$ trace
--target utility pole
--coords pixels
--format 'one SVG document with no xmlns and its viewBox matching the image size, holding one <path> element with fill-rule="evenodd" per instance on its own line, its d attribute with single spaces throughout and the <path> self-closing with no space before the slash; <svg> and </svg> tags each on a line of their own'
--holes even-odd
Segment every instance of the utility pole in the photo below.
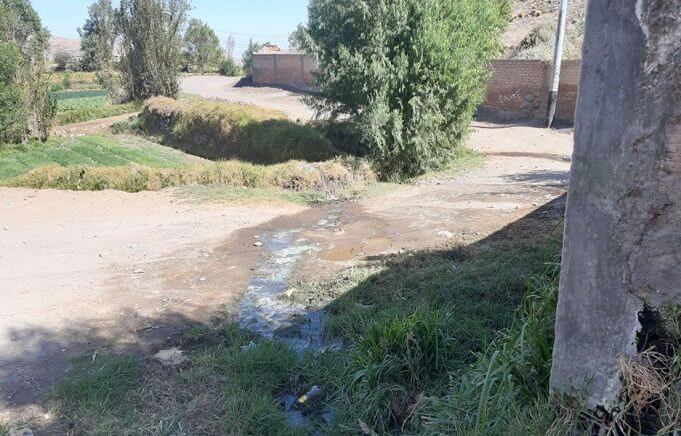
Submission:
<svg viewBox="0 0 681 436">
<path fill-rule="evenodd" d="M 558 25 L 555 44 L 553 62 L 551 89 L 549 95 L 548 106 L 547 125 L 548 129 L 552 126 L 555 116 L 558 92 L 559 88 L 561 67 L 565 32 L 567 14 L 568 0 L 561 0 L 558 19 Z"/>
</svg>

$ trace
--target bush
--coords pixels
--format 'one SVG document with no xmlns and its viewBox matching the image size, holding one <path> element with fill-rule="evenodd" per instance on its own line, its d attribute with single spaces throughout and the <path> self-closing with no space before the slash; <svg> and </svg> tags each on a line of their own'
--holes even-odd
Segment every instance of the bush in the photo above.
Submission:
<svg viewBox="0 0 681 436">
<path fill-rule="evenodd" d="M 244 52 L 242 56 L 242 60 L 243 70 L 246 75 L 252 74 L 252 66 L 253 54 L 259 51 L 264 45 L 256 42 L 251 39 L 247 48 Z M 269 46 L 269 43 L 264 44 Z"/>
<path fill-rule="evenodd" d="M 16 142 L 20 141 L 27 131 L 28 123 L 28 109 L 23 98 L 21 87 L 14 80 L 16 69 L 20 61 L 20 54 L 17 48 L 11 44 L 0 43 L 0 143 L 7 142 Z"/>
<path fill-rule="evenodd" d="M 221 75 L 230 77 L 241 76 L 241 70 L 234 60 L 231 58 L 229 58 L 224 60 L 220 63 L 219 72 Z"/>
<path fill-rule="evenodd" d="M 56 65 L 56 71 L 65 71 L 73 61 L 74 57 L 71 53 L 63 50 L 59 50 L 61 51 L 56 52 L 53 58 Z"/>
<path fill-rule="evenodd" d="M 413 176 L 446 166 L 467 134 L 474 110 L 484 97 L 485 83 L 488 73 L 487 60 L 501 51 L 499 36 L 508 18 L 508 2 L 495 0 L 360 0 L 345 3 L 341 8 L 335 0 L 310 0 L 308 28 L 297 32 L 298 45 L 315 55 L 319 63 L 319 81 L 323 90 L 316 100 L 318 108 L 351 116 L 357 125 L 362 139 L 385 178 L 400 178 Z"/>
<path fill-rule="evenodd" d="M 308 126 L 296 124 L 288 120 L 283 113 L 260 108 L 254 106 L 201 101 L 190 104 L 160 97 L 146 101 L 141 116 L 142 123 L 149 133 L 163 135 L 167 142 L 187 152 L 210 159 L 241 159 L 264 164 L 282 162 L 294 159 L 315 162 L 326 160 L 337 154 L 331 143 L 316 130 Z"/>
</svg>

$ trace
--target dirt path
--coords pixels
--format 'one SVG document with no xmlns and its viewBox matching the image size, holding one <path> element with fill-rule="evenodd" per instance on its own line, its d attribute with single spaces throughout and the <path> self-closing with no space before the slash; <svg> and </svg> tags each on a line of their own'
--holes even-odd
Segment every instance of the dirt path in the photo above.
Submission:
<svg viewBox="0 0 681 436">
<path fill-rule="evenodd" d="M 182 79 L 181 86 L 181 92 L 197 95 L 208 98 L 216 98 L 235 103 L 250 104 L 281 111 L 287 114 L 291 119 L 296 120 L 308 121 L 314 118 L 315 112 L 306 105 L 302 99 L 302 94 L 292 92 L 276 88 L 266 87 L 235 87 L 240 78 L 219 76 L 190 76 Z"/>
<path fill-rule="evenodd" d="M 300 213 L 304 207 L 289 205 L 226 206 L 185 204 L 176 199 L 171 191 L 130 194 L 116 191 L 94 192 L 42 191 L 0 188 L 0 301 L 11 304 L 0 304 L 0 417 L 11 410 L 29 415 L 66 369 L 69 358 L 111 343 L 118 347 L 134 346 L 135 350 L 145 353 L 177 339 L 178 327 L 192 320 L 204 321 L 228 302 L 235 299 L 248 280 L 249 268 L 259 255 L 250 242 L 246 248 L 230 237 L 239 229 L 254 226 L 285 214 Z"/>
<path fill-rule="evenodd" d="M 137 116 L 139 112 L 135 112 L 116 116 L 77 123 L 55 126 L 52 130 L 52 134 L 65 137 L 79 135 L 87 135 L 99 133 L 107 129 L 116 123 L 128 120 L 129 118 Z"/>
<path fill-rule="evenodd" d="M 172 191 L 131 194 L 116 192 L 75 192 L 0 189 L 0 301 L 12 303 L 0 305 L 0 418 L 41 412 L 43 399 L 68 367 L 69 358 L 107 347 L 149 355 L 164 347 L 179 344 L 182 328 L 192 321 L 210 322 L 210 318 L 228 310 L 244 323 L 269 335 L 286 324 L 288 318 L 307 309 L 302 305 L 290 304 L 280 298 L 296 281 L 320 281 L 370 256 L 404 250 L 431 249 L 455 243 L 476 241 L 527 215 L 565 192 L 572 138 L 571 134 L 531 127 L 476 123 L 468 145 L 486 155 L 485 165 L 459 176 L 439 175 L 353 202 L 339 202 L 313 208 L 288 205 L 250 205 L 188 204 L 177 199 Z M 312 343 L 314 331 L 307 342 L 295 342 L 306 347 Z"/>
</svg>

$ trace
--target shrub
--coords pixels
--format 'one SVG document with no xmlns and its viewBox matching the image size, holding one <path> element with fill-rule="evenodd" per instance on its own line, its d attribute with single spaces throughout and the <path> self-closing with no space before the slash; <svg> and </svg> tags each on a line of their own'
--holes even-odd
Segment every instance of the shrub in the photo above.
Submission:
<svg viewBox="0 0 681 436">
<path fill-rule="evenodd" d="M 64 50 L 60 50 L 55 53 L 53 59 L 56 65 L 56 71 L 65 71 L 71 63 L 74 58 L 72 54 Z"/>
<path fill-rule="evenodd" d="M 259 51 L 263 46 L 262 44 L 255 42 L 251 39 L 247 48 L 244 52 L 242 56 L 242 62 L 243 70 L 246 75 L 252 74 L 252 60 L 253 54 Z M 269 43 L 264 44 L 268 45 Z"/>
<path fill-rule="evenodd" d="M 230 77 L 241 76 L 241 70 L 234 60 L 232 58 L 228 58 L 223 60 L 220 64 L 219 71 L 221 75 Z"/>
<path fill-rule="evenodd" d="M 294 159 L 314 162 L 326 160 L 337 154 L 329 141 L 322 136 L 320 132 L 308 126 L 300 125 L 289 121 L 283 113 L 260 108 L 254 106 L 201 101 L 193 103 L 185 103 L 166 98 L 155 98 L 146 102 L 141 115 L 142 123 L 149 133 L 162 135 L 170 144 L 196 155 L 212 159 L 222 159 L 235 158 L 260 163 L 276 163 Z"/>
<path fill-rule="evenodd" d="M 27 131 L 28 123 L 28 110 L 23 97 L 21 88 L 15 81 L 16 70 L 20 61 L 20 54 L 18 50 L 15 46 L 0 42 L 0 143 L 7 142 L 16 142 L 20 141 Z"/>
<path fill-rule="evenodd" d="M 367 146 L 384 177 L 397 178 L 414 176 L 446 165 L 467 134 L 474 110 L 484 96 L 488 59 L 500 52 L 499 34 L 507 21 L 508 5 L 506 1 L 490 0 L 352 0 L 340 6 L 333 0 L 310 0 L 308 28 L 297 31 L 298 45 L 315 55 L 320 66 L 319 81 L 323 91 L 316 98 L 317 108 L 351 116 L 358 126 L 363 143 Z"/>
</svg>

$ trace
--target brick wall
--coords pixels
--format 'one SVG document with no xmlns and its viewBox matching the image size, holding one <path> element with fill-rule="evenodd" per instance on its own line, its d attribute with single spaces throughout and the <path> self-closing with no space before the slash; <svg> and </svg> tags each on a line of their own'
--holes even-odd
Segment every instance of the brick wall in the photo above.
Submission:
<svg viewBox="0 0 681 436">
<path fill-rule="evenodd" d="M 546 117 L 549 91 L 551 82 L 551 61 L 515 59 L 492 60 L 491 67 L 493 73 L 488 83 L 486 99 L 481 108 L 482 111 L 495 114 L 510 119 L 533 118 L 542 118 Z M 564 121 L 573 122 L 574 118 L 581 65 L 579 60 L 567 60 L 562 62 L 561 71 L 561 78 L 556 113 L 556 118 Z"/>
<path fill-rule="evenodd" d="M 316 68 L 316 64 L 312 56 L 304 54 L 300 54 L 279 53 L 277 54 L 253 54 L 253 60 L 252 71 L 253 83 L 257 85 L 268 85 L 285 86 L 296 88 L 306 89 L 310 88 L 313 82 L 313 72 Z"/>
<path fill-rule="evenodd" d="M 562 62 L 558 100 L 557 103 L 556 117 L 563 120 L 574 121 L 578 91 L 581 66 L 580 60 L 567 60 Z"/>
<path fill-rule="evenodd" d="M 489 81 L 485 100 L 480 109 L 481 113 L 487 113 L 507 119 L 529 119 L 546 117 L 547 105 L 550 84 L 551 62 L 538 60 L 510 59 L 499 59 L 491 62 L 492 75 Z M 314 80 L 313 76 L 316 66 L 313 56 L 302 54 L 253 54 L 253 83 L 260 85 L 268 85 L 285 86 L 302 89 L 311 89 Z M 558 119 L 569 122 L 574 120 L 580 70 L 580 60 L 563 60 L 556 115 Z"/>
</svg>

